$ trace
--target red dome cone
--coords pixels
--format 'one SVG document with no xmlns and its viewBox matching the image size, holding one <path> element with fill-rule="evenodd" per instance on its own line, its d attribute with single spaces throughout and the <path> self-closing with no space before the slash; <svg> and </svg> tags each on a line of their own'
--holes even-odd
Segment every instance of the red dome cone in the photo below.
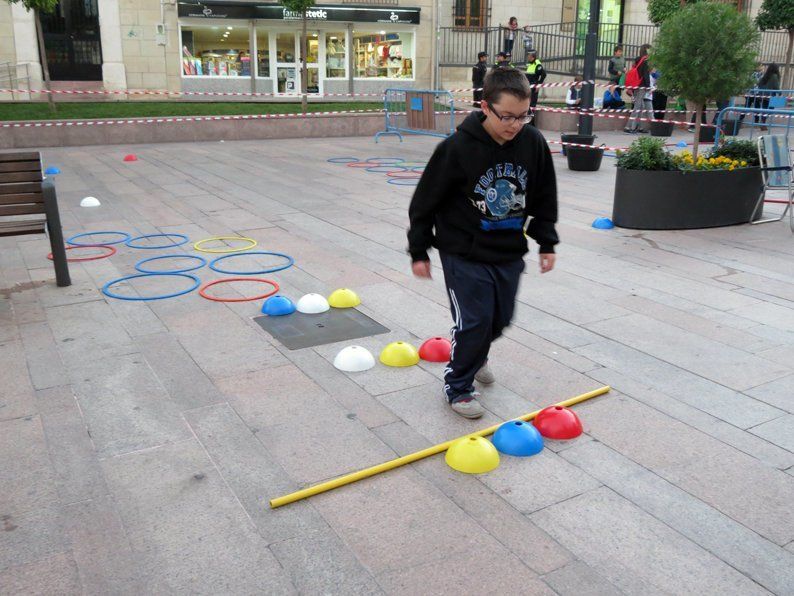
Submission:
<svg viewBox="0 0 794 596">
<path fill-rule="evenodd" d="M 123 161 L 128 162 L 133 162 L 138 160 L 137 156 L 134 154 L 127 154 L 123 159 Z"/>
<path fill-rule="evenodd" d="M 543 437 L 551 439 L 562 440 L 572 439 L 577 437 L 582 434 L 583 430 L 582 424 L 576 413 L 569 409 L 561 406 L 550 406 L 540 411 L 534 420 L 534 425 Z"/>
<path fill-rule="evenodd" d="M 426 361 L 433 362 L 448 362 L 450 359 L 451 347 L 451 343 L 448 339 L 440 337 L 434 337 L 427 340 L 420 346 L 419 353 L 420 358 Z"/>
</svg>

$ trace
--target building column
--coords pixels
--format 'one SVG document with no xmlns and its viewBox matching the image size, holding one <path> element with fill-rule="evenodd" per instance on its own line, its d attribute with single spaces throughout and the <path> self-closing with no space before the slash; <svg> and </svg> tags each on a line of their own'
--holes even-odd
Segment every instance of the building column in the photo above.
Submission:
<svg viewBox="0 0 794 596">
<path fill-rule="evenodd" d="M 98 0 L 98 7 L 101 45 L 103 62 L 102 66 L 103 86 L 109 90 L 127 90 L 126 70 L 124 65 L 121 38 L 121 30 L 118 0 Z"/>
<path fill-rule="evenodd" d="M 11 4 L 14 41 L 17 63 L 27 65 L 30 81 L 30 88 L 40 88 L 43 84 L 43 77 L 36 30 L 34 13 L 25 9 L 21 3 Z"/>
</svg>

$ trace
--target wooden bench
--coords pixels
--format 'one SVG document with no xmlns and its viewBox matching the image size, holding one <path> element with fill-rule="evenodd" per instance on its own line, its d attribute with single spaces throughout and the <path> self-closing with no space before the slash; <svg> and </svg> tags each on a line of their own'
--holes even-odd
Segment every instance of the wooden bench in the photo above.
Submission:
<svg viewBox="0 0 794 596">
<path fill-rule="evenodd" d="M 43 180 L 40 154 L 36 152 L 24 152 L 20 153 L 0 153 L 0 237 L 42 233 L 48 233 L 53 257 L 57 285 L 62 287 L 71 285 L 66 254 L 57 203 L 55 188 L 51 180 Z"/>
</svg>

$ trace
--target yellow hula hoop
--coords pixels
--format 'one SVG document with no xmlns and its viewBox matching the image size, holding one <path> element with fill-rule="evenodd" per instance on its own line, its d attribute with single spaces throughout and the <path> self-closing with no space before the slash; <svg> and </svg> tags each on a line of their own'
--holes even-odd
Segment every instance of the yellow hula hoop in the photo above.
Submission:
<svg viewBox="0 0 794 596">
<path fill-rule="evenodd" d="M 229 253 L 249 250 L 257 246 L 257 241 L 251 238 L 232 236 L 220 236 L 203 239 L 193 244 L 193 248 L 199 252 L 220 254 L 221 253 Z M 223 240 L 246 241 L 251 245 L 240 248 L 212 249 L 200 248 L 203 243 L 214 241 L 225 241 Z"/>
</svg>

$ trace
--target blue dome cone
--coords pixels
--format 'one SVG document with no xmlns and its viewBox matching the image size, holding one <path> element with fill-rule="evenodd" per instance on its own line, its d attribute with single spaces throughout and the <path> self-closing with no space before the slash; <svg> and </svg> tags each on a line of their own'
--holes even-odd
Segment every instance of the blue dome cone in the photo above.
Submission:
<svg viewBox="0 0 794 596">
<path fill-rule="evenodd" d="M 294 303 L 287 297 L 280 295 L 275 295 L 265 300 L 265 301 L 262 307 L 262 313 L 269 316 L 280 316 L 292 314 L 296 309 Z"/>
<path fill-rule="evenodd" d="M 614 228 L 614 224 L 610 218 L 604 217 L 599 217 L 594 220 L 591 227 L 598 229 L 610 229 Z"/>
<path fill-rule="evenodd" d="M 54 175 L 59 174 L 62 172 L 56 167 L 51 167 L 53 166 L 46 168 L 44 172 L 45 175 Z"/>
<path fill-rule="evenodd" d="M 493 443 L 499 452 L 509 455 L 524 457 L 535 455 L 541 452 L 544 445 L 542 437 L 532 424 L 518 420 L 503 423 L 496 431 L 493 437 Z"/>
<path fill-rule="evenodd" d="M 675 145 L 679 148 L 686 148 L 687 146 L 687 145 L 686 141 L 682 141 L 684 140 L 680 141 Z"/>
</svg>

